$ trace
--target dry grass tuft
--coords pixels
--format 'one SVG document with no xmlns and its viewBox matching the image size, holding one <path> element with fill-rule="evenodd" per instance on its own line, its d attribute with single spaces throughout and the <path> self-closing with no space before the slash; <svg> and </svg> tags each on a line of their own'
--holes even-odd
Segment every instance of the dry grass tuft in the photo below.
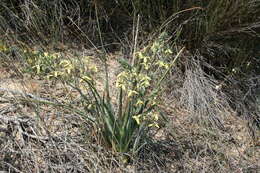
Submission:
<svg viewBox="0 0 260 173">
<path fill-rule="evenodd" d="M 202 124 L 213 125 L 223 129 L 223 121 L 224 117 L 228 115 L 228 110 L 231 110 L 228 102 L 228 98 L 221 90 L 221 84 L 215 80 L 210 76 L 202 69 L 205 64 L 201 56 L 194 56 L 189 58 L 185 65 L 185 79 L 182 87 L 180 91 L 181 95 L 180 98 L 180 105 L 188 111 L 190 115 L 191 119 Z"/>
</svg>

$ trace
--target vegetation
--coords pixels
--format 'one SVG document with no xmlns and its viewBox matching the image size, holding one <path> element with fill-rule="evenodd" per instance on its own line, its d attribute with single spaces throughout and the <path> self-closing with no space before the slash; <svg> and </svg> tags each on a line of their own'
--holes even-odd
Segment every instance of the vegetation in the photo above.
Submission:
<svg viewBox="0 0 260 173">
<path fill-rule="evenodd" d="M 260 0 L 213 0 L 209 1 L 197 0 L 176 1 L 148 0 L 118 0 L 110 1 L 102 0 L 76 1 L 56 0 L 52 1 L 42 0 L 37 1 L 31 0 L 18 1 L 12 0 L 2 0 L 0 4 L 0 122 L 0 171 L 21 172 L 133 172 L 149 172 L 153 171 L 174 172 L 259 172 L 260 121 L 259 96 L 260 76 L 260 24 Z M 10 87 L 19 83 L 19 87 Z"/>
</svg>

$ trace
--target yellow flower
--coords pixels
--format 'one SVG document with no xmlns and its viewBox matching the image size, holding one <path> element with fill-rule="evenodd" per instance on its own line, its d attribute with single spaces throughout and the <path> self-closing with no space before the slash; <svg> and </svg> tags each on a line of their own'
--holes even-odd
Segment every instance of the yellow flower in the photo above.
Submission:
<svg viewBox="0 0 260 173">
<path fill-rule="evenodd" d="M 53 55 L 52 53 L 52 58 L 57 59 L 55 58 L 60 58 L 61 56 L 61 54 L 59 53 L 54 53 Z"/>
<path fill-rule="evenodd" d="M 159 117 L 158 113 L 154 113 L 153 115 L 152 113 L 152 117 L 154 121 L 158 121 Z"/>
<path fill-rule="evenodd" d="M 47 75 L 47 78 L 48 80 L 54 75 L 51 74 Z"/>
<path fill-rule="evenodd" d="M 32 64 L 33 62 L 33 60 L 31 58 L 27 60 L 29 64 Z"/>
<path fill-rule="evenodd" d="M 116 83 L 116 87 L 119 88 L 123 88 L 121 89 L 126 90 L 126 85 L 125 87 L 124 81 L 121 80 L 117 80 Z"/>
<path fill-rule="evenodd" d="M 160 47 L 160 43 L 157 41 L 155 42 L 154 43 L 151 48 L 151 50 L 153 53 L 157 53 L 157 52 Z"/>
<path fill-rule="evenodd" d="M 133 95 L 137 95 L 139 93 L 137 91 L 131 90 L 128 92 L 128 97 L 132 97 Z"/>
<path fill-rule="evenodd" d="M 90 103 L 87 107 L 89 110 L 92 109 L 93 105 L 91 104 Z"/>
<path fill-rule="evenodd" d="M 60 63 L 61 66 L 66 67 L 71 66 L 71 63 L 67 60 L 62 60 Z"/>
<path fill-rule="evenodd" d="M 167 64 L 166 63 L 164 67 L 167 71 L 169 69 L 169 65 Z"/>
<path fill-rule="evenodd" d="M 142 114 L 138 114 L 140 115 L 133 116 L 133 118 L 137 123 L 139 126 L 141 122 L 141 118 Z"/>
<path fill-rule="evenodd" d="M 4 52 L 7 51 L 7 47 L 4 45 L 0 45 L 0 51 Z"/>
<path fill-rule="evenodd" d="M 59 75 L 60 76 L 64 75 L 64 73 L 59 71 L 54 71 L 46 77 L 48 78 L 46 79 L 50 79 L 52 77 L 56 77 L 56 79 Z"/>
<path fill-rule="evenodd" d="M 56 77 L 63 75 L 65 73 L 58 71 L 54 71 L 54 77 L 58 78 Z"/>
<path fill-rule="evenodd" d="M 144 66 L 145 70 L 148 70 L 150 68 L 151 64 L 152 63 L 140 63 Z"/>
<path fill-rule="evenodd" d="M 140 77 L 142 81 L 150 81 L 152 79 L 150 77 L 144 74 L 140 74 L 140 76 L 138 77 Z"/>
<path fill-rule="evenodd" d="M 158 67 L 165 67 L 163 68 L 168 69 L 169 67 L 169 65 L 168 64 L 163 62 L 164 61 L 159 60 L 156 64 L 160 66 Z"/>
<path fill-rule="evenodd" d="M 148 56 L 144 56 L 143 59 L 143 63 L 146 64 L 147 64 L 149 57 Z"/>
<path fill-rule="evenodd" d="M 66 60 L 62 60 L 59 65 L 62 66 L 67 73 L 70 74 L 73 69 L 73 65 L 70 61 Z"/>
<path fill-rule="evenodd" d="M 120 88 L 123 90 L 126 90 L 126 86 L 122 84 L 121 84 L 117 87 Z"/>
<path fill-rule="evenodd" d="M 90 70 L 94 71 L 92 72 L 97 72 L 98 70 L 96 66 L 95 65 L 91 65 L 93 66 L 90 66 Z"/>
<path fill-rule="evenodd" d="M 166 51 L 165 49 L 165 54 L 172 54 L 173 53 L 171 49 L 167 49 Z"/>
<path fill-rule="evenodd" d="M 67 67 L 69 68 L 66 68 L 67 73 L 70 74 L 72 69 L 74 68 L 70 67 Z"/>
<path fill-rule="evenodd" d="M 39 74 L 40 74 L 41 70 L 41 66 L 38 64 L 32 67 L 35 68 L 36 68 L 36 73 Z"/>
<path fill-rule="evenodd" d="M 117 75 L 117 79 L 119 79 L 126 78 L 128 74 L 128 73 L 124 71 L 122 72 L 121 73 Z"/>
<path fill-rule="evenodd" d="M 84 56 L 83 58 L 83 62 L 87 64 L 89 61 L 91 57 L 89 56 Z"/>
<path fill-rule="evenodd" d="M 145 87 L 141 84 L 143 83 L 137 83 L 136 87 L 138 91 L 139 90 L 140 91 L 145 89 Z"/>
<path fill-rule="evenodd" d="M 137 57 L 141 59 L 144 59 L 144 56 L 142 52 L 138 52 L 137 54 L 138 56 Z"/>
<path fill-rule="evenodd" d="M 146 88 L 150 86 L 150 82 L 147 80 L 143 81 L 141 84 L 141 86 L 144 86 Z"/>
<path fill-rule="evenodd" d="M 139 87 L 143 86 L 146 87 L 150 86 L 150 82 L 148 82 L 152 79 L 150 77 L 144 74 L 140 74 L 138 77 L 138 80 L 140 80 L 139 84 L 140 82 L 140 86 Z"/>
<path fill-rule="evenodd" d="M 135 105 L 137 106 L 142 105 L 145 103 L 141 100 L 139 99 L 138 99 Z"/>
<path fill-rule="evenodd" d="M 149 127 L 154 127 L 159 128 L 159 125 L 156 123 L 152 123 L 147 126 Z"/>
<path fill-rule="evenodd" d="M 92 81 L 92 78 L 86 75 L 85 76 L 84 75 L 80 81 L 81 82 L 85 81 L 83 80 Z"/>
<path fill-rule="evenodd" d="M 48 52 L 44 52 L 44 56 L 47 57 L 49 55 Z"/>
</svg>

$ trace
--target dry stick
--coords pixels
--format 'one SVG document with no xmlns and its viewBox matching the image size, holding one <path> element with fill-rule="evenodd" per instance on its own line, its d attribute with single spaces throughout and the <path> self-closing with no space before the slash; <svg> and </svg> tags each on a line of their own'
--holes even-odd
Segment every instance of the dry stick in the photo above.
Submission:
<svg viewBox="0 0 260 173">
<path fill-rule="evenodd" d="M 136 28 L 136 32 L 134 28 L 133 29 L 133 35 L 135 36 L 134 45 L 133 55 L 131 56 L 133 56 L 131 64 L 133 68 L 136 56 L 137 42 L 139 30 L 139 26 L 140 16 L 138 13 Z M 122 108 L 126 111 L 127 111 L 127 106 L 129 102 L 129 99 L 128 96 L 126 100 L 125 100 Z"/>
<path fill-rule="evenodd" d="M 136 56 L 137 42 L 138 37 L 139 27 L 140 16 L 138 13 L 137 22 L 135 34 L 134 46 L 133 55 L 132 63 L 131 63 L 133 67 L 135 60 Z"/>
<path fill-rule="evenodd" d="M 80 32 L 83 33 L 86 38 L 91 44 L 95 49 L 97 53 L 98 51 L 98 49 L 95 45 L 85 33 L 73 20 L 73 18 L 72 20 L 69 16 L 68 19 L 73 23 L 71 24 L 75 25 Z"/>
<path fill-rule="evenodd" d="M 185 47 L 183 47 L 177 54 L 172 62 L 169 67 L 163 75 L 159 80 L 155 86 L 157 87 L 152 91 L 151 96 L 152 96 L 157 93 L 163 80 L 164 80 L 166 76 L 174 65 L 175 65 L 177 60 L 181 54 L 185 49 Z"/>
<path fill-rule="evenodd" d="M 53 103 L 55 102 L 52 102 L 46 99 L 39 97 L 36 96 L 30 93 L 23 92 L 15 90 L 8 89 L 4 88 L 0 88 L 0 91 L 8 92 L 14 95 L 17 94 L 18 94 L 24 97 L 28 97 L 33 99 L 37 101 L 49 103 Z M 56 104 L 58 104 L 58 103 L 54 103 Z"/>
<path fill-rule="evenodd" d="M 161 83 L 164 79 L 173 66 L 175 65 L 177 60 L 183 51 L 184 51 L 185 47 L 183 47 L 177 54 L 172 62 L 169 67 L 169 68 L 163 75 L 159 81 L 156 86 L 158 86 L 159 87 Z"/>
<path fill-rule="evenodd" d="M 102 53 L 102 57 L 101 57 L 104 62 L 105 70 L 105 78 L 106 76 L 105 85 L 105 90 L 103 94 L 104 94 L 104 98 L 108 100 L 110 103 L 110 99 L 109 84 L 109 78 L 108 69 L 107 58 L 106 58 L 104 53 L 106 53 L 106 52 L 103 41 L 102 36 L 101 30 L 100 27 L 98 12 L 98 8 L 96 2 L 95 4 L 95 13 L 97 22 L 98 32 L 102 48 L 103 52 Z"/>
<path fill-rule="evenodd" d="M 185 9 L 173 14 L 163 23 L 159 29 L 160 30 L 169 24 L 173 19 L 173 18 L 179 14 L 183 13 L 184 12 L 195 10 L 203 10 L 203 8 L 201 7 L 193 7 L 191 8 Z"/>
<path fill-rule="evenodd" d="M 3 116 L 1 113 L 0 116 L 1 123 L 3 123 L 7 124 L 8 122 L 12 122 L 13 124 L 18 125 L 21 123 L 26 123 L 30 121 L 30 120 L 34 121 L 35 120 L 29 117 L 23 118 L 25 117 L 19 117 L 7 116 Z"/>
<path fill-rule="evenodd" d="M 16 172 L 20 173 L 24 173 L 23 172 L 19 170 L 9 163 L 4 161 L 3 163 L 7 165 L 8 167 L 9 165 L 9 170 L 11 168 L 12 169 Z"/>
</svg>

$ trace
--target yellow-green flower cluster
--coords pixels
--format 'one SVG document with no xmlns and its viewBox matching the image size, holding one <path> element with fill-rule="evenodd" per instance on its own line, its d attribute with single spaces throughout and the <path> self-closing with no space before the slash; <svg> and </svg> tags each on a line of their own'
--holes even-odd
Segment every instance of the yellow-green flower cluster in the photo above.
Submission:
<svg viewBox="0 0 260 173">
<path fill-rule="evenodd" d="M 131 98 L 131 101 L 136 108 L 140 108 L 148 101 L 149 106 L 155 106 L 157 102 L 157 97 L 155 96 L 148 98 L 149 97 L 145 94 L 140 94 L 142 93 L 146 93 L 143 91 L 147 91 L 151 84 L 150 83 L 151 79 L 147 74 L 137 70 L 137 68 L 133 67 L 132 69 L 123 71 L 117 76 L 116 87 L 120 88 L 121 89 L 126 93 L 128 98 Z M 132 116 L 132 118 L 136 121 L 138 125 L 139 125 L 145 122 L 148 127 L 155 127 L 159 128 L 159 126 L 157 122 L 159 118 L 158 117 L 158 113 L 154 112 L 149 112 L 151 113 L 141 113 L 137 115 Z"/>
<path fill-rule="evenodd" d="M 158 84 L 167 71 L 170 69 L 173 57 L 173 53 L 170 47 L 167 43 L 167 39 L 166 35 L 164 35 L 151 44 L 135 54 L 136 56 L 133 66 L 125 68 L 117 77 L 116 86 L 124 91 L 129 100 L 131 100 L 131 106 L 135 107 L 138 113 L 133 115 L 132 117 L 138 125 L 145 123 L 148 127 L 159 127 L 158 122 L 159 116 L 158 112 L 154 111 L 156 106 L 158 103 L 158 89 L 160 88 Z M 141 113 L 138 111 L 144 109 Z M 154 91 L 153 88 L 157 88 Z"/>
<path fill-rule="evenodd" d="M 149 70 L 149 68 L 150 68 L 152 64 L 151 63 L 151 57 L 147 55 L 143 52 L 138 52 L 137 56 L 141 61 L 140 65 L 142 65 L 143 66 L 145 70 Z"/>
<path fill-rule="evenodd" d="M 152 45 L 151 48 L 152 53 L 156 54 L 159 53 L 163 46 L 159 41 L 155 41 Z"/>
<path fill-rule="evenodd" d="M 158 60 L 156 64 L 157 65 L 161 68 L 165 68 L 166 70 L 169 69 L 169 64 L 164 62 L 165 61 L 159 60 Z"/>
<path fill-rule="evenodd" d="M 130 97 L 134 96 L 143 91 L 150 86 L 150 82 L 151 78 L 146 74 L 142 73 L 138 73 L 136 68 L 131 69 L 133 70 L 126 70 L 122 72 L 117 76 L 116 87 L 128 92 L 128 97 Z"/>
<path fill-rule="evenodd" d="M 168 70 L 170 67 L 170 63 L 172 56 L 173 53 L 170 47 L 164 39 L 162 39 L 166 36 L 161 36 L 163 37 L 159 39 L 152 43 L 151 45 L 146 47 L 142 50 L 136 53 L 136 55 L 139 61 L 137 61 L 137 65 L 141 65 L 144 70 L 149 71 L 156 71 L 153 69 L 161 69 Z"/>
<path fill-rule="evenodd" d="M 75 68 L 73 64 L 68 60 L 61 60 L 59 64 L 57 65 L 56 66 L 55 70 L 51 71 L 48 75 L 47 78 L 56 77 L 54 78 L 65 76 L 70 75 Z"/>
<path fill-rule="evenodd" d="M 40 52 L 36 51 L 28 52 L 27 50 L 23 52 L 26 54 L 28 64 L 32 67 L 31 68 L 39 75 L 48 72 L 50 72 L 52 67 L 57 65 L 55 64 L 57 63 L 53 63 L 61 56 L 58 54 L 51 54 L 47 52 Z"/>
<path fill-rule="evenodd" d="M 146 123 L 148 127 L 154 127 L 159 128 L 158 122 L 159 118 L 159 116 L 158 112 L 153 112 L 155 111 L 145 114 L 140 114 L 133 116 L 133 118 L 136 122 L 139 125 L 143 123 Z"/>
<path fill-rule="evenodd" d="M 90 62 L 90 57 L 83 57 L 83 59 L 82 60 L 74 59 L 69 60 L 65 59 L 61 60 L 57 68 L 57 70 L 52 72 L 49 76 L 52 77 L 57 77 L 56 75 L 52 75 L 58 72 L 59 75 L 60 73 L 60 77 L 65 78 L 71 78 L 76 75 L 81 78 L 80 82 L 82 82 L 85 80 L 91 81 L 93 80 L 90 74 L 96 73 L 98 71 L 96 65 Z"/>
<path fill-rule="evenodd" d="M 34 72 L 38 75 L 44 76 L 48 78 L 48 79 L 55 78 L 70 79 L 74 76 L 77 76 L 85 80 L 91 80 L 90 73 L 92 73 L 97 72 L 97 68 L 94 64 L 90 62 L 90 57 L 83 57 L 82 59 L 74 58 L 69 59 L 65 58 L 62 57 L 61 54 L 57 53 L 42 52 L 33 50 L 34 51 L 26 51 L 28 50 L 24 51 L 24 52 L 27 62 L 32 70 Z"/>
</svg>

